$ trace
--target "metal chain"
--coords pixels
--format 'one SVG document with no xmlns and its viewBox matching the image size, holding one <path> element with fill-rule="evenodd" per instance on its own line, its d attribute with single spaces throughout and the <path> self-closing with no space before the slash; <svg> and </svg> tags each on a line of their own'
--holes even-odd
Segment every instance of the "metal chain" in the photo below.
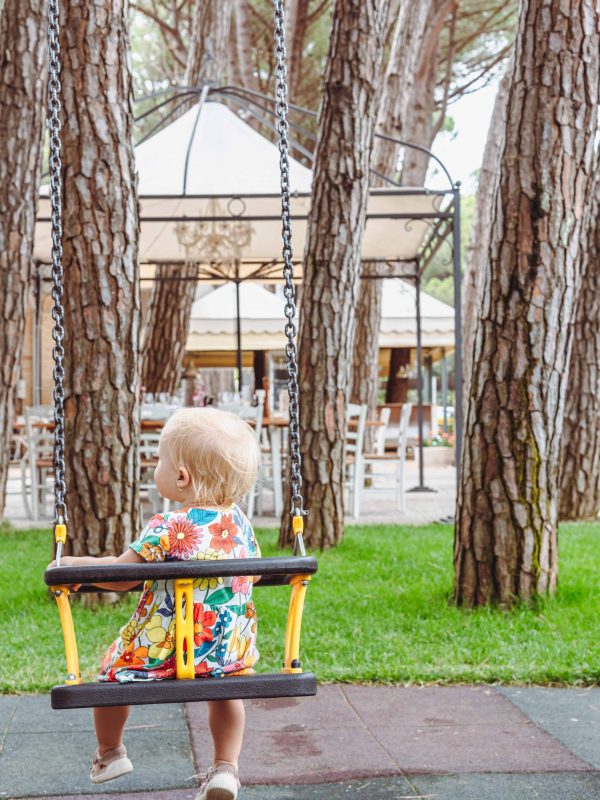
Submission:
<svg viewBox="0 0 600 800">
<path fill-rule="evenodd" d="M 285 350 L 287 359 L 289 404 L 289 445 L 292 494 L 291 501 L 291 514 L 296 515 L 304 515 L 302 491 L 299 413 L 299 393 L 296 337 L 297 332 L 294 320 L 296 313 L 296 295 L 293 281 L 294 273 L 292 258 L 293 254 L 291 240 L 288 123 L 287 119 L 288 109 L 287 96 L 288 92 L 284 24 L 284 7 L 283 0 L 274 0 L 275 19 L 276 61 L 276 102 L 278 142 L 280 156 L 279 161 L 281 177 L 281 213 L 282 221 L 284 294 L 286 301 L 284 311 L 287 321 L 285 327 L 287 342 Z"/>
<path fill-rule="evenodd" d="M 64 350 L 63 345 L 64 329 L 62 245 L 62 197 L 60 117 L 61 103 L 59 24 L 59 0 L 48 0 L 48 33 L 49 67 L 48 129 L 50 136 L 50 189 L 52 256 L 52 296 L 54 303 L 52 314 L 54 325 L 52 332 L 54 343 L 52 354 L 54 362 L 53 376 L 54 380 L 54 464 L 55 524 L 66 522 L 67 518 L 64 450 L 65 446 L 64 375 Z"/>
</svg>

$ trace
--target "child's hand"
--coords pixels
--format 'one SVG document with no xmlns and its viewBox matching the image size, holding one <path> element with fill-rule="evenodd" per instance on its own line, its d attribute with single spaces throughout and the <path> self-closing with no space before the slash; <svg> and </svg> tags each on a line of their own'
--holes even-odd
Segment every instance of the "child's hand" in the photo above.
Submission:
<svg viewBox="0 0 600 800">
<path fill-rule="evenodd" d="M 62 556 L 61 559 L 61 566 L 75 566 L 80 559 L 78 557 L 66 556 Z M 49 563 L 47 569 L 57 568 L 56 560 Z M 77 591 L 80 588 L 81 584 L 74 584 L 70 587 L 73 591 Z"/>
</svg>

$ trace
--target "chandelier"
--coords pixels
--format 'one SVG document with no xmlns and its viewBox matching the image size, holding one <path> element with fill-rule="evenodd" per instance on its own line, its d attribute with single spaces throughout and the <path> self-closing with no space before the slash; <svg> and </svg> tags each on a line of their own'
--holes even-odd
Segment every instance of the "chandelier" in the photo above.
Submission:
<svg viewBox="0 0 600 800">
<path fill-rule="evenodd" d="M 245 210 L 245 205 L 240 198 L 232 198 L 227 205 L 227 210 L 232 220 L 224 220 L 225 213 L 217 198 L 212 198 L 208 201 L 205 211 L 202 215 L 209 219 L 205 220 L 198 220 L 192 223 L 184 219 L 176 224 L 174 229 L 177 240 L 184 249 L 187 261 L 215 265 L 233 265 L 240 262 L 244 249 L 250 245 L 254 231 L 252 225 L 241 217 Z M 235 202 L 242 204 L 240 213 L 233 212 Z"/>
</svg>

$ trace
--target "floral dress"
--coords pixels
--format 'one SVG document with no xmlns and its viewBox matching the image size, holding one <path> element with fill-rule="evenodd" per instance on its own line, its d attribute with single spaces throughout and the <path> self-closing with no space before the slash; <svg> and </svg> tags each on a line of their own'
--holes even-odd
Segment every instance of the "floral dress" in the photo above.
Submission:
<svg viewBox="0 0 600 800">
<path fill-rule="evenodd" d="M 248 576 L 199 578 L 194 581 L 194 661 L 196 676 L 217 676 L 252 673 L 259 656 L 256 646 L 256 613 L 252 600 L 253 582 Z M 131 548 L 149 562 L 180 560 L 196 560 L 260 557 L 260 550 L 249 521 L 237 506 L 232 506 L 228 511 L 220 511 L 191 508 L 154 515 Z M 170 678 L 176 676 L 174 580 L 147 580 L 136 610 L 104 657 L 100 680 L 124 682 Z"/>
</svg>

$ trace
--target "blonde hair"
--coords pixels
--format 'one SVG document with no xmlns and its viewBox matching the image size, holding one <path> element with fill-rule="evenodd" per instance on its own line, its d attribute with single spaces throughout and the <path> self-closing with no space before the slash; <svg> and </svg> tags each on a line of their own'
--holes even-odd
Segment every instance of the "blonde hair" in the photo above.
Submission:
<svg viewBox="0 0 600 800">
<path fill-rule="evenodd" d="M 260 448 L 256 435 L 246 422 L 233 413 L 211 408 L 186 408 L 177 411 L 169 418 L 162 431 L 161 442 L 166 448 L 170 460 L 175 468 L 184 467 L 190 475 L 196 503 L 210 506 L 223 506 L 240 502 L 255 483 L 260 461 Z"/>
</svg>

